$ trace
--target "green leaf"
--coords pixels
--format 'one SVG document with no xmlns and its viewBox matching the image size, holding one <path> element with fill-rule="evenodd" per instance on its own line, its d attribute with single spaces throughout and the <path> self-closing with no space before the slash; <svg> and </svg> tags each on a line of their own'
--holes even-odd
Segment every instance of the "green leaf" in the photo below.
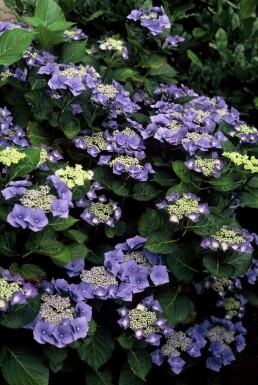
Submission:
<svg viewBox="0 0 258 385">
<path fill-rule="evenodd" d="M 152 180 L 162 186 L 173 186 L 177 181 L 170 172 L 161 168 L 157 168 L 155 171 L 155 173 L 153 176 Z"/>
<path fill-rule="evenodd" d="M 148 236 L 155 231 L 166 227 L 169 225 L 172 228 L 173 225 L 168 222 L 168 217 L 162 211 L 149 208 L 148 207 L 146 211 L 140 218 L 138 224 L 138 230 L 141 236 Z"/>
<path fill-rule="evenodd" d="M 125 364 L 122 368 L 119 376 L 119 380 L 118 385 L 128 385 L 129 382 L 130 384 L 131 385 L 144 385 L 144 383 L 146 383 L 136 376 L 134 374 L 130 368 L 131 367 L 127 364 Z"/>
<path fill-rule="evenodd" d="M 126 230 L 126 224 L 124 221 L 118 220 L 120 221 L 116 222 L 114 227 L 106 226 L 105 227 L 105 233 L 108 238 L 113 238 L 116 236 L 122 236 L 125 234 Z"/>
<path fill-rule="evenodd" d="M 258 188 L 258 176 L 255 176 L 253 177 L 248 181 L 247 186 L 251 188 L 255 188 L 254 189 Z"/>
<path fill-rule="evenodd" d="M 38 122 L 34 121 L 30 121 L 27 128 L 28 130 L 28 135 L 30 143 L 34 146 L 40 146 L 43 144 L 48 145 L 50 141 L 46 132 L 41 126 Z"/>
<path fill-rule="evenodd" d="M 219 257 L 212 256 L 208 255 L 203 258 L 203 263 L 210 273 L 211 273 L 215 276 L 221 278 L 226 278 L 234 275 L 235 273 L 235 268 L 232 266 L 221 261 Z"/>
<path fill-rule="evenodd" d="M 131 333 L 128 331 L 124 331 L 117 339 L 117 340 L 122 348 L 125 349 L 131 349 L 133 347 L 135 339 L 135 336 Z"/>
<path fill-rule="evenodd" d="M 45 278 L 46 278 L 46 274 L 44 270 L 42 270 L 39 266 L 32 264 L 25 264 L 20 266 L 16 263 L 12 263 L 9 268 L 9 270 L 13 275 L 18 274 L 24 279 L 29 281 L 38 282 Z"/>
<path fill-rule="evenodd" d="M 90 180 L 85 180 L 83 186 L 76 186 L 76 187 L 72 189 L 72 196 L 73 200 L 78 200 L 85 196 L 86 192 L 90 189 L 91 184 Z"/>
<path fill-rule="evenodd" d="M 158 195 L 162 191 L 150 182 L 139 182 L 135 184 L 133 188 L 132 195 L 133 198 L 138 201 L 148 201 L 152 199 Z"/>
<path fill-rule="evenodd" d="M 105 10 L 99 10 L 93 13 L 88 17 L 86 18 L 87 22 L 91 21 L 107 13 L 109 13 Z"/>
<path fill-rule="evenodd" d="M 69 248 L 71 252 L 72 259 L 86 258 L 87 254 L 88 254 L 89 250 L 85 245 L 81 244 L 80 244 L 74 243 L 76 244 L 69 245 Z"/>
<path fill-rule="evenodd" d="M 18 162 L 18 164 L 14 164 L 10 166 L 8 171 L 9 173 L 9 181 L 21 176 L 25 176 L 35 169 L 38 165 L 39 163 L 41 150 L 39 149 L 27 149 L 25 150 L 20 151 L 27 156 Z"/>
<path fill-rule="evenodd" d="M 224 225 L 225 225 L 227 221 L 224 216 L 219 209 L 214 207 L 210 207 L 210 214 L 206 215 L 202 215 L 198 222 L 189 224 L 190 221 L 188 221 L 187 229 L 193 231 L 195 234 L 200 235 L 211 235 L 213 234 L 217 231 Z"/>
<path fill-rule="evenodd" d="M 174 274 L 177 279 L 186 282 L 188 282 L 192 280 L 194 276 L 194 273 L 198 271 L 191 267 L 192 258 L 192 254 L 191 250 L 188 249 L 186 245 L 182 244 L 174 243 L 173 245 L 174 249 L 172 254 L 167 255 L 166 259 L 166 263 L 170 271 Z"/>
<path fill-rule="evenodd" d="M 86 378 L 85 376 L 86 385 L 114 385 L 113 381 L 113 377 L 111 372 L 106 369 L 104 369 L 100 371 L 98 370 L 94 372 L 95 371 L 89 370 L 87 368 Z"/>
<path fill-rule="evenodd" d="M 144 68 L 158 68 L 162 67 L 165 63 L 166 61 L 166 57 L 160 55 L 155 53 L 148 55 L 143 55 L 141 58 L 140 62 L 140 66 Z"/>
<path fill-rule="evenodd" d="M 85 362 L 95 370 L 97 370 L 107 362 L 111 358 L 115 345 L 113 336 L 110 333 L 108 329 L 103 329 L 96 332 L 93 336 L 86 339 L 82 345 L 78 348 L 78 352 L 81 360 Z"/>
<path fill-rule="evenodd" d="M 258 198 L 254 193 L 250 192 L 242 192 L 244 193 L 240 193 L 239 198 L 240 198 L 240 202 L 241 206 L 244 206 L 254 208 L 258 208 Z"/>
<path fill-rule="evenodd" d="M 219 28 L 216 33 L 215 36 L 217 49 L 222 52 L 227 48 L 228 42 L 228 37 L 226 32 L 223 28 Z"/>
<path fill-rule="evenodd" d="M 29 25 L 30 25 L 34 27 L 38 27 L 38 25 L 43 24 L 44 24 L 44 21 L 36 17 L 24 17 L 24 21 Z"/>
<path fill-rule="evenodd" d="M 218 178 L 210 179 L 208 182 L 215 190 L 227 192 L 227 191 L 231 191 L 233 190 L 241 184 L 244 182 L 237 182 L 236 177 L 238 176 L 236 175 L 221 175 L 220 178 Z"/>
<path fill-rule="evenodd" d="M 113 181 L 111 185 L 114 193 L 119 196 L 125 196 L 125 197 L 130 195 L 130 187 L 126 185 L 126 182 L 118 181 Z"/>
<path fill-rule="evenodd" d="M 1 312 L 0 319 L 0 324 L 5 327 L 13 329 L 17 329 L 21 328 L 33 320 L 38 314 L 40 309 L 41 300 L 39 295 L 35 297 L 27 300 L 27 304 L 21 305 L 16 305 L 10 306 L 7 312 Z"/>
<path fill-rule="evenodd" d="M 187 51 L 187 55 L 190 60 L 191 60 L 194 65 L 200 69 L 204 68 L 203 67 L 203 65 L 200 59 L 199 58 L 192 50 L 188 49 Z"/>
<path fill-rule="evenodd" d="M 56 347 L 51 345 L 48 345 L 43 347 L 44 354 L 47 356 L 50 369 L 55 373 L 59 372 L 62 368 L 65 360 L 68 356 L 68 349 L 65 347 L 61 349 L 57 348 Z"/>
<path fill-rule="evenodd" d="M 160 82 L 156 79 L 150 78 L 145 78 L 144 83 L 144 87 L 146 91 L 151 97 L 155 97 L 154 91 L 157 87 L 159 83 Z"/>
<path fill-rule="evenodd" d="M 62 231 L 68 229 L 74 225 L 75 223 L 79 221 L 79 220 L 71 216 L 70 216 L 67 218 L 54 217 L 49 221 L 49 225 L 47 225 L 51 227 L 56 231 Z"/>
<path fill-rule="evenodd" d="M 131 368 L 131 369 L 136 376 L 145 381 L 146 375 L 150 372 L 152 365 L 150 354 L 150 353 L 145 350 L 140 349 L 142 350 L 132 350 L 128 351 L 127 360 Z"/>
<path fill-rule="evenodd" d="M 62 48 L 61 57 L 61 62 L 65 64 L 73 63 L 75 64 L 83 61 L 83 60 L 86 55 L 86 41 L 77 41 L 79 42 L 68 43 L 64 44 Z"/>
<path fill-rule="evenodd" d="M 169 325 L 175 325 L 179 323 L 186 323 L 193 320 L 196 314 L 193 302 L 189 299 L 186 295 L 179 293 L 179 291 L 175 289 L 167 289 L 166 292 L 157 295 L 156 298 L 159 302 L 163 310 L 160 316 L 167 318 Z"/>
<path fill-rule="evenodd" d="M 65 41 L 65 40 L 62 35 L 63 35 L 63 32 L 61 31 L 52 31 L 47 27 L 43 25 L 39 25 L 37 29 L 38 30 L 37 37 L 39 40 L 44 50 L 54 45 L 56 45 Z"/>
<path fill-rule="evenodd" d="M 13 232 L 5 232 L 1 234 L 0 235 L 0 253 L 6 256 L 14 257 L 17 253 L 15 251 L 16 238 L 16 234 Z"/>
<path fill-rule="evenodd" d="M 200 178 L 192 172 L 185 166 L 184 162 L 180 160 L 173 161 L 172 166 L 172 167 L 175 173 L 181 181 L 187 184 L 188 183 L 192 183 L 190 184 L 196 183 L 201 180 L 200 179 Z"/>
<path fill-rule="evenodd" d="M 49 255 L 54 263 L 59 266 L 62 267 L 73 259 L 72 252 L 72 250 L 67 246 L 63 245 L 63 246 L 62 250 L 56 253 Z"/>
<path fill-rule="evenodd" d="M 241 0 L 240 4 L 240 8 L 239 12 L 240 20 L 244 20 L 250 17 L 256 11 L 256 7 L 257 3 L 256 0 Z"/>
<path fill-rule="evenodd" d="M 234 272 L 234 276 L 237 277 L 244 275 L 250 267 L 251 265 L 252 257 L 252 253 L 241 253 L 233 252 L 232 254 L 227 256 L 224 261 L 226 263 L 231 266 L 233 266 L 235 270 Z"/>
<path fill-rule="evenodd" d="M 8 348 L 4 359 L 1 367 L 3 376 L 6 381 L 9 385 L 48 385 L 48 381 L 49 373 L 47 368 L 42 364 L 42 360 L 36 355 L 32 352 L 24 348 L 10 349 Z"/>
<path fill-rule="evenodd" d="M 47 228 L 43 230 L 40 232 L 35 233 L 31 233 L 28 240 L 25 244 L 25 246 L 26 250 L 39 254 L 53 257 L 56 256 L 58 257 L 58 254 L 64 251 L 64 245 L 60 242 L 56 240 L 56 235 L 55 231 L 48 227 Z"/>
<path fill-rule="evenodd" d="M 164 65 L 158 68 L 153 68 L 149 69 L 146 75 L 147 76 L 154 77 L 154 75 L 157 79 L 158 80 L 162 82 L 173 82 L 178 73 L 172 66 L 166 63 Z"/>
<path fill-rule="evenodd" d="M 74 23 L 63 21 L 56 21 L 48 25 L 48 28 L 49 30 L 54 32 L 61 31 L 63 32 L 65 30 L 71 28 L 71 27 Z M 73 42 L 72 44 L 74 44 Z"/>
<path fill-rule="evenodd" d="M 169 231 L 164 230 L 164 231 L 157 230 L 157 231 L 152 232 L 148 237 L 147 241 L 145 245 L 145 248 L 154 253 L 169 254 L 173 252 L 174 244 L 177 240 L 173 239 L 172 237 L 172 233 Z"/>
<path fill-rule="evenodd" d="M 82 244 L 86 241 L 87 241 L 89 237 L 88 237 L 87 233 L 84 232 L 79 230 L 67 230 L 65 233 L 68 237 L 80 244 Z"/>
<path fill-rule="evenodd" d="M 31 32 L 21 29 L 15 29 L 13 30 L 7 31 L 2 34 L 0 38 L 0 65 L 4 65 L 7 66 L 11 65 L 20 59 L 24 51 L 26 51 L 32 41 L 34 34 Z"/>
<path fill-rule="evenodd" d="M 206 32 L 201 28 L 197 27 L 193 29 L 192 33 L 194 37 L 200 38 L 204 36 L 205 36 Z"/>
<path fill-rule="evenodd" d="M 39 19 L 41 20 L 47 25 L 57 21 L 65 21 L 65 16 L 61 8 L 57 3 L 56 1 L 52 0 L 39 0 L 36 7 L 34 16 Z"/>
<path fill-rule="evenodd" d="M 130 68 L 126 68 L 128 67 L 124 68 L 118 68 L 113 71 L 113 77 L 116 81 L 121 82 L 125 81 L 129 79 L 137 78 L 139 77 L 139 73 L 136 71 Z"/>
</svg>

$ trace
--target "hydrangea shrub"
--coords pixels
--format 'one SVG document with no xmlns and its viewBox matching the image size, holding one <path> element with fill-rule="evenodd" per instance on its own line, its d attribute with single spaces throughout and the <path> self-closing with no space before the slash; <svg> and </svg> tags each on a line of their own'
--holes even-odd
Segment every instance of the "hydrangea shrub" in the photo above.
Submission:
<svg viewBox="0 0 258 385">
<path fill-rule="evenodd" d="M 171 64 L 178 45 L 184 43 L 185 38 L 171 32 L 171 21 L 163 6 L 146 5 L 130 11 L 124 21 L 125 35 L 119 36 L 107 31 L 97 39 L 90 36 L 90 27 L 84 30 L 66 19 L 61 7 L 53 0 L 39 0 L 33 15 L 0 24 L 0 165 L 1 169 L 0 216 L 0 324 L 2 336 L 0 350 L 1 382 L 10 385 L 53 385 L 61 373 L 74 373 L 80 369 L 82 383 L 89 385 L 136 384 L 153 383 L 153 373 L 173 384 L 184 373 L 197 365 L 208 373 L 220 372 L 238 358 L 246 346 L 245 310 L 258 276 L 257 257 L 258 234 L 242 225 L 237 214 L 238 207 L 257 208 L 258 168 L 257 148 L 258 130 L 243 119 L 240 113 L 220 96 L 200 95 L 186 85 L 175 83 L 175 69 Z"/>
</svg>

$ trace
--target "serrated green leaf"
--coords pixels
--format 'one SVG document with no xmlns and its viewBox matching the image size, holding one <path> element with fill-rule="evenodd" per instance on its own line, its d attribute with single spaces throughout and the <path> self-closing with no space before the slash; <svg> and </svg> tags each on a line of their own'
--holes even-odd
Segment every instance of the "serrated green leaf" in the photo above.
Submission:
<svg viewBox="0 0 258 385">
<path fill-rule="evenodd" d="M 6 256 L 8 256 L 12 257 L 16 256 L 15 248 L 16 238 L 16 234 L 13 232 L 5 232 L 1 234 L 0 235 L 0 253 Z"/>
<path fill-rule="evenodd" d="M 71 28 L 71 26 L 75 23 L 63 21 L 56 21 L 48 25 L 48 29 L 51 31 L 55 32 L 58 31 L 62 31 L 62 32 L 67 29 Z"/>
<path fill-rule="evenodd" d="M 146 75 L 149 76 L 153 77 L 155 76 L 159 81 L 166 82 L 173 82 L 178 73 L 172 66 L 167 63 L 164 64 L 164 65 L 158 68 L 153 68 L 149 69 Z"/>
<path fill-rule="evenodd" d="M 254 193 L 250 192 L 244 192 L 239 194 L 240 201 L 241 206 L 244 206 L 254 208 L 258 208 L 258 198 Z"/>
<path fill-rule="evenodd" d="M 239 12 L 240 20 L 244 20 L 250 17 L 255 12 L 257 4 L 256 0 L 241 0 L 240 4 L 240 8 Z"/>
<path fill-rule="evenodd" d="M 88 237 L 87 233 L 84 232 L 79 230 L 67 230 L 65 233 L 68 237 L 80 244 L 82 244 L 86 241 L 87 241 L 89 237 Z"/>
<path fill-rule="evenodd" d="M 68 229 L 74 225 L 75 223 L 79 221 L 78 219 L 74 218 L 71 216 L 70 216 L 67 218 L 53 217 L 49 222 L 48 226 L 53 228 L 53 230 L 58 231 L 62 231 Z"/>
<path fill-rule="evenodd" d="M 144 68 L 157 68 L 161 67 L 165 64 L 166 60 L 166 57 L 160 55 L 155 53 L 148 55 L 143 55 L 140 61 L 140 66 Z"/>
<path fill-rule="evenodd" d="M 131 333 L 128 331 L 124 331 L 120 336 L 116 338 L 120 345 L 123 349 L 131 349 L 133 347 L 135 339 L 135 336 Z"/>
<path fill-rule="evenodd" d="M 77 186 L 72 189 L 72 196 L 73 200 L 78 200 L 85 196 L 85 195 L 88 191 L 90 188 L 91 184 L 90 180 L 85 180 L 83 186 Z"/>
<path fill-rule="evenodd" d="M 105 227 L 105 233 L 108 238 L 112 238 L 115 236 L 122 236 L 125 234 L 126 228 L 126 223 L 123 221 L 120 221 L 116 222 L 114 227 L 106 226 Z"/>
<path fill-rule="evenodd" d="M 155 170 L 155 174 L 153 175 L 152 180 L 162 186 L 172 186 L 177 183 L 177 181 L 170 172 L 161 168 L 158 168 Z"/>
<path fill-rule="evenodd" d="M 49 373 L 47 367 L 42 364 L 42 360 L 32 352 L 24 348 L 10 349 L 8 348 L 4 359 L 1 367 L 3 376 L 9 385 L 48 385 L 48 381 Z"/>
<path fill-rule="evenodd" d="M 39 40 L 44 50 L 54 45 L 60 44 L 61 43 L 65 41 L 65 40 L 63 37 L 63 32 L 61 31 L 53 31 L 49 30 L 49 28 L 43 25 L 39 25 L 37 29 L 38 30 L 37 37 Z"/>
<path fill-rule="evenodd" d="M 86 55 L 86 41 L 78 41 L 80 42 L 67 43 L 63 45 L 61 55 L 61 62 L 65 64 L 73 63 L 75 64 L 81 62 L 82 62 Z"/>
<path fill-rule="evenodd" d="M 124 68 L 118 68 L 113 71 L 113 77 L 116 81 L 121 82 L 137 77 L 137 78 L 139 77 L 139 73 L 136 71 L 130 68 L 125 67 L 127 68 L 122 67 Z"/>
<path fill-rule="evenodd" d="M 210 207 L 210 214 L 206 215 L 202 215 L 198 222 L 189 224 L 188 222 L 187 229 L 193 231 L 195 234 L 200 235 L 211 235 L 218 231 L 221 227 L 227 223 L 227 221 L 223 214 L 221 214 L 220 210 L 216 208 Z"/>
<path fill-rule="evenodd" d="M 119 196 L 129 196 L 130 194 L 131 189 L 130 188 L 127 184 L 126 186 L 126 182 L 118 181 L 113 181 L 111 185 L 114 193 Z"/>
<path fill-rule="evenodd" d="M 41 24 L 44 24 L 44 21 L 36 17 L 24 17 L 24 21 L 29 25 L 34 26 L 32 27 L 36 27 Z"/>
<path fill-rule="evenodd" d="M 27 150 L 23 150 L 20 152 L 26 155 L 26 157 L 22 159 L 16 164 L 11 165 L 8 170 L 9 176 L 9 181 L 13 181 L 12 180 L 17 178 L 18 177 L 25 176 L 35 169 L 38 165 L 39 163 L 41 150 L 39 149 L 25 149 Z"/>
<path fill-rule="evenodd" d="M 73 260 L 72 251 L 68 246 L 63 245 L 63 248 L 58 252 L 49 254 L 49 255 L 54 263 L 59 266 L 64 267 L 64 265 Z"/>
<path fill-rule="evenodd" d="M 28 135 L 30 143 L 34 146 L 39 146 L 43 144 L 48 145 L 50 140 L 45 130 L 41 127 L 39 123 L 35 121 L 30 121 L 27 128 L 28 132 Z"/>
<path fill-rule="evenodd" d="M 86 377 L 85 376 L 86 385 L 115 385 L 113 381 L 113 377 L 111 372 L 107 369 L 102 369 L 101 371 L 97 370 L 95 372 L 91 370 L 87 370 Z"/>
<path fill-rule="evenodd" d="M 95 370 L 97 370 L 107 362 L 111 358 L 113 351 L 115 347 L 114 339 L 108 329 L 103 329 L 96 332 L 93 336 L 86 339 L 84 343 L 78 348 L 78 352 L 81 360 L 85 362 Z"/>
<path fill-rule="evenodd" d="M 169 325 L 175 325 L 179 323 L 186 323 L 193 320 L 196 314 L 193 302 L 189 299 L 186 295 L 179 293 L 179 291 L 175 289 L 167 289 L 166 292 L 157 295 L 156 297 L 160 304 L 163 310 L 160 316 L 167 318 Z"/>
<path fill-rule="evenodd" d="M 132 195 L 133 198 L 138 201 L 148 201 L 152 199 L 158 195 L 161 191 L 161 190 L 150 182 L 139 182 L 135 184 L 133 188 Z"/>
<path fill-rule="evenodd" d="M 23 278 L 30 281 L 37 282 L 41 281 L 44 278 L 46 278 L 46 275 L 45 271 L 38 266 L 33 264 L 25 264 L 20 266 L 16 263 L 12 263 L 9 268 L 10 273 L 14 275 L 18 274 Z"/>
<path fill-rule="evenodd" d="M 167 216 L 161 211 L 149 208 L 148 207 L 146 211 L 140 218 L 138 224 L 138 230 L 141 236 L 148 236 L 155 231 L 166 227 L 168 220 Z"/>
<path fill-rule="evenodd" d="M 210 179 L 208 182 L 215 190 L 227 192 L 227 191 L 231 191 L 243 183 L 243 181 L 237 181 L 236 179 L 236 175 L 221 175 L 220 178 L 218 178 Z"/>
<path fill-rule="evenodd" d="M 26 251 L 27 250 L 33 252 L 36 254 L 39 254 L 53 257 L 56 256 L 64 250 L 64 245 L 56 239 L 56 235 L 55 231 L 48 227 L 47 228 L 43 230 L 40 232 L 35 233 L 31 233 L 28 240 L 25 244 Z"/>
<path fill-rule="evenodd" d="M 81 244 L 80 244 L 74 243 L 76 244 L 69 245 L 69 248 L 71 252 L 72 259 L 86 258 L 87 254 L 88 254 L 89 250 L 85 245 Z"/>
<path fill-rule="evenodd" d="M 146 383 L 143 381 L 135 375 L 134 374 L 130 368 L 131 367 L 127 364 L 125 364 L 122 368 L 119 376 L 119 380 L 118 385 L 128 385 L 129 382 L 130 384 L 131 385 L 143 385 Z"/>
<path fill-rule="evenodd" d="M 6 31 L 0 36 L 0 65 L 4 65 L 7 66 L 11 65 L 20 59 L 24 51 L 28 48 L 32 41 L 34 34 L 31 32 L 21 29 L 16 29 L 12 30 Z"/>
<path fill-rule="evenodd" d="M 180 160 L 173 161 L 172 166 L 172 167 L 175 173 L 181 181 L 187 184 L 199 183 L 197 182 L 200 181 L 200 178 L 192 172 L 185 166 L 184 162 Z"/>
<path fill-rule="evenodd" d="M 210 273 L 211 273 L 215 276 L 221 278 L 225 278 L 233 276 L 235 273 L 235 268 L 232 266 L 223 262 L 219 257 L 213 256 L 208 255 L 203 258 L 203 263 Z"/>
<path fill-rule="evenodd" d="M 144 380 L 149 372 L 150 372 L 152 365 L 150 354 L 150 353 L 144 350 L 133 350 L 129 349 L 127 357 L 127 360 L 134 374 L 141 379 Z"/>
<path fill-rule="evenodd" d="M 177 240 L 172 238 L 174 237 L 173 236 L 171 232 L 165 230 L 161 232 L 162 231 L 159 230 L 152 232 L 148 237 L 145 247 L 148 250 L 154 253 L 168 254 L 172 253 L 174 248 L 174 244 Z"/>
<path fill-rule="evenodd" d="M 244 275 L 250 267 L 251 266 L 252 258 L 252 253 L 242 253 L 232 252 L 234 253 L 230 254 L 225 258 L 224 263 L 234 267 L 235 271 L 234 272 L 234 276 L 237 277 Z"/>
<path fill-rule="evenodd" d="M 172 253 L 166 256 L 166 263 L 170 271 L 174 274 L 177 279 L 184 282 L 188 282 L 192 280 L 194 276 L 194 273 L 199 272 L 191 266 L 192 258 L 192 252 L 183 244 L 174 243 L 173 245 L 174 249 Z"/>
<path fill-rule="evenodd" d="M 0 324 L 8 328 L 14 329 L 18 329 L 23 327 L 34 319 L 38 314 L 40 309 L 41 300 L 39 295 L 35 297 L 27 300 L 27 304 L 10 306 L 7 312 L 1 312 L 0 319 Z"/>
<path fill-rule="evenodd" d="M 44 354 L 47 356 L 50 369 L 55 373 L 59 372 L 62 368 L 65 360 L 68 356 L 68 349 L 65 347 L 61 349 L 57 348 L 56 347 L 51 345 L 48 345 L 43 347 Z"/>
<path fill-rule="evenodd" d="M 65 21 L 65 16 L 61 8 L 57 3 L 56 1 L 52 0 L 39 0 L 36 7 L 34 16 L 39 19 L 41 20 L 47 25 L 57 21 Z"/>
</svg>

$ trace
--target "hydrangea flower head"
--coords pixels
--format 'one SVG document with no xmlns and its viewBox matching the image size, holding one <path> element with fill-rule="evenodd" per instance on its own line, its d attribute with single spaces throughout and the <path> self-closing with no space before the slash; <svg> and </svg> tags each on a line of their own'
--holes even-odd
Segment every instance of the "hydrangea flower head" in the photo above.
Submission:
<svg viewBox="0 0 258 385">
<path fill-rule="evenodd" d="M 10 306 L 26 304 L 28 299 L 33 298 L 38 294 L 37 290 L 31 283 L 27 283 L 18 275 L 14 276 L 10 274 L 8 270 L 0 270 L 0 312 L 7 312 Z"/>
<path fill-rule="evenodd" d="M 140 21 L 140 25 L 148 29 L 149 33 L 153 36 L 155 36 L 163 33 L 164 29 L 170 28 L 171 26 L 169 19 L 164 13 L 164 9 L 161 5 L 160 7 L 152 7 L 150 11 L 144 10 L 146 9 L 141 8 L 138 10 L 134 10 L 126 17 L 129 19 L 135 21 Z"/>
<path fill-rule="evenodd" d="M 128 239 L 125 243 L 116 244 L 115 249 L 104 254 L 105 255 L 104 264 L 108 270 L 120 279 L 121 281 L 131 283 L 133 293 L 142 292 L 149 284 L 147 277 L 150 277 L 155 286 L 164 284 L 169 282 L 168 270 L 164 264 L 162 256 L 157 254 L 152 253 L 145 249 L 144 245 L 147 239 L 139 236 L 137 236 Z"/>
<path fill-rule="evenodd" d="M 220 249 L 224 251 L 230 249 L 237 252 L 242 253 L 248 253 L 252 252 L 253 248 L 250 242 L 252 242 L 254 238 L 248 231 L 244 229 L 234 228 L 231 229 L 224 225 L 221 229 L 214 234 L 210 236 L 205 237 L 201 243 L 202 248 L 207 248 L 212 250 L 216 250 Z"/>
<path fill-rule="evenodd" d="M 57 293 L 55 290 L 49 293 L 46 290 L 41 297 L 41 306 L 39 314 L 34 321 L 31 322 L 27 327 L 33 329 L 33 336 L 36 341 L 41 344 L 45 344 L 48 343 L 57 347 L 62 348 L 80 338 L 85 338 L 89 328 L 88 323 L 91 319 L 92 315 L 92 308 L 83 301 L 75 302 L 68 293 L 62 294 L 59 289 Z M 53 281 L 54 288 L 57 282 Z"/>
<path fill-rule="evenodd" d="M 169 216 L 169 221 L 175 223 L 179 223 L 183 218 L 187 218 L 194 222 L 198 221 L 201 215 L 208 215 L 209 213 L 208 204 L 199 204 L 200 198 L 191 193 L 183 193 L 181 198 L 179 193 L 172 193 L 166 197 L 164 201 L 156 205 L 160 209 L 164 209 L 168 212 Z"/>
</svg>

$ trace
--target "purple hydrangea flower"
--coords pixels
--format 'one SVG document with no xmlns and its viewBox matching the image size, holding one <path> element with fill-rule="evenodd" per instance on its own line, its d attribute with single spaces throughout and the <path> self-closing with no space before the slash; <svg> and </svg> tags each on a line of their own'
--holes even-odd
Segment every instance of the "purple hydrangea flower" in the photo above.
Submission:
<svg viewBox="0 0 258 385">
<path fill-rule="evenodd" d="M 144 10 L 146 9 L 141 8 L 138 10 L 134 10 L 126 17 L 129 19 L 135 21 L 140 21 L 140 24 L 144 27 L 148 29 L 149 33 L 153 36 L 159 35 L 159 34 L 163 33 L 164 29 L 170 28 L 171 26 L 169 19 L 164 13 L 164 9 L 161 5 L 160 7 L 152 7 L 150 11 Z"/>
</svg>

